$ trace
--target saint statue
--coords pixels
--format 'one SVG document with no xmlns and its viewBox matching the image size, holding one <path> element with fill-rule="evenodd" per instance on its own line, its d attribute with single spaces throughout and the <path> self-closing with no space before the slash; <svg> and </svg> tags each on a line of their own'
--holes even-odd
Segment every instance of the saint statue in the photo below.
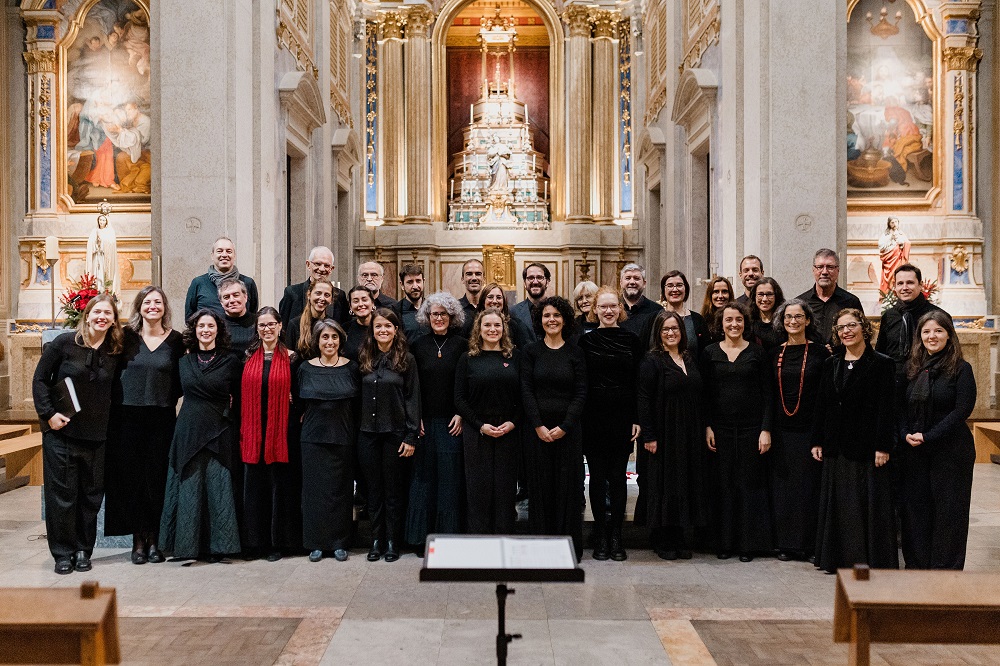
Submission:
<svg viewBox="0 0 1000 666">
<path fill-rule="evenodd" d="M 108 217 L 111 207 L 105 200 L 99 206 L 98 224 L 96 228 L 92 230 L 88 238 L 86 254 L 86 272 L 96 278 L 96 282 L 102 290 L 106 284 L 113 293 L 118 294 L 120 290 L 120 281 L 117 260 L 117 246 L 116 233 L 109 223 Z"/>
<path fill-rule="evenodd" d="M 882 267 L 880 283 L 880 290 L 883 294 L 891 291 L 894 286 L 894 272 L 900 266 L 909 262 L 910 241 L 899 228 L 899 219 L 895 217 L 888 217 L 887 226 L 884 233 L 879 239 L 878 246 Z"/>
<path fill-rule="evenodd" d="M 511 154 L 510 148 L 505 144 L 501 142 L 490 147 L 487 153 L 490 169 L 490 180 L 488 189 L 489 195 L 495 195 L 500 194 L 505 195 L 509 194 L 510 189 L 509 180 L 509 168 L 507 160 Z"/>
</svg>

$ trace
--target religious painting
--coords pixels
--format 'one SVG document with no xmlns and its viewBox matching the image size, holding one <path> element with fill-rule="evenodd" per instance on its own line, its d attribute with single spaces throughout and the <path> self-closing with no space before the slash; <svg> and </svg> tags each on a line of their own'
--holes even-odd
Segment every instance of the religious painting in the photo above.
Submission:
<svg viewBox="0 0 1000 666">
<path fill-rule="evenodd" d="M 95 204 L 105 199 L 114 204 L 150 204 L 151 158 L 150 34 L 148 9 L 132 0 L 99 0 L 74 21 L 63 46 L 64 62 L 61 70 L 65 83 L 63 114 L 65 145 L 65 172 L 67 192 L 74 204 Z"/>
<path fill-rule="evenodd" d="M 906 200 L 925 199 L 936 186 L 939 167 L 936 159 L 938 132 L 935 115 L 934 41 L 925 31 L 907 0 L 859 0 L 849 11 L 847 41 L 847 165 L 848 199 L 854 203 L 902 203 Z"/>
</svg>

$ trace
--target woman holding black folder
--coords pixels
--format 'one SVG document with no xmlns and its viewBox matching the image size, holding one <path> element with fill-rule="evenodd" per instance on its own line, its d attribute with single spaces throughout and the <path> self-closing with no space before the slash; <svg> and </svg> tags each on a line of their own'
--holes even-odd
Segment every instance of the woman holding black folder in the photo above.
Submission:
<svg viewBox="0 0 1000 666">
<path fill-rule="evenodd" d="M 55 572 L 59 574 L 92 569 L 90 558 L 96 540 L 97 516 L 104 494 L 104 461 L 113 382 L 123 343 L 123 333 L 113 295 L 101 294 L 91 299 L 84 311 L 76 331 L 64 333 L 44 346 L 33 380 L 33 400 L 44 431 L 43 446 L 44 494 L 47 540 L 55 562 Z M 73 403 L 68 394 L 67 383 L 74 390 L 79 409 L 73 414 Z"/>
</svg>

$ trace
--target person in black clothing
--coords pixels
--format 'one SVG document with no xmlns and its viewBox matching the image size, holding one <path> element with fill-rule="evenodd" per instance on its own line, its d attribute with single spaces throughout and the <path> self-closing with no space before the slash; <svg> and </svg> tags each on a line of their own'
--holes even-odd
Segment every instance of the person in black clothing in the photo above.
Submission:
<svg viewBox="0 0 1000 666">
<path fill-rule="evenodd" d="M 412 346 L 417 340 L 429 332 L 429 326 L 418 321 L 418 311 L 424 303 L 424 279 L 422 266 L 418 264 L 405 264 L 399 274 L 403 297 L 391 307 L 400 319 L 408 344 Z"/>
<path fill-rule="evenodd" d="M 378 308 L 374 313 L 370 334 L 362 345 L 359 357 L 359 365 L 362 376 L 362 399 L 359 443 L 359 457 L 368 486 L 368 510 L 371 516 L 373 543 L 367 557 L 368 561 L 378 561 L 384 555 L 387 563 L 399 560 L 397 544 L 402 543 L 406 486 L 402 471 L 402 459 L 413 456 L 420 429 L 420 383 L 415 359 L 409 351 L 398 317 L 389 308 Z"/>
<path fill-rule="evenodd" d="M 291 322 L 299 318 L 306 305 L 309 288 L 313 281 L 320 279 L 329 279 L 334 267 L 334 258 L 330 249 L 324 246 L 317 246 L 312 249 L 305 263 L 309 276 L 304 282 L 290 285 L 285 288 L 278 306 L 282 328 L 286 333 L 289 329 Z M 326 316 L 333 319 L 343 325 L 349 320 L 349 307 L 346 295 L 342 290 L 334 286 L 332 298 L 327 308 Z"/>
<path fill-rule="evenodd" d="M 812 434 L 813 456 L 823 464 L 816 547 L 816 567 L 829 573 L 860 563 L 876 568 L 899 568 L 890 474 L 887 465 L 894 438 L 895 414 L 893 367 L 891 359 L 873 350 L 870 345 L 873 333 L 871 324 L 860 310 L 849 308 L 838 313 L 833 331 L 834 353 L 824 363 Z"/>
<path fill-rule="evenodd" d="M 921 317 L 915 327 L 921 343 L 912 351 L 907 367 L 907 411 L 902 435 L 906 444 L 902 457 L 901 491 L 902 551 L 907 569 L 963 569 L 967 545 L 975 452 L 973 437 L 965 422 L 975 406 L 977 389 L 971 365 L 963 358 L 960 344 L 949 315 L 940 310 L 932 310 Z"/>
<path fill-rule="evenodd" d="M 894 289 L 896 296 L 896 302 L 882 314 L 875 350 L 893 359 L 896 369 L 897 389 L 902 400 L 908 382 L 905 366 L 911 355 L 911 349 L 918 336 L 917 323 L 923 316 L 932 311 L 944 312 L 941 308 L 929 302 L 922 292 L 922 275 L 919 268 L 911 264 L 903 264 L 894 271 Z"/>
<path fill-rule="evenodd" d="M 645 269 L 638 264 L 633 263 L 624 265 L 620 273 L 620 289 L 626 312 L 627 318 L 621 327 L 632 332 L 645 344 L 649 341 L 653 318 L 662 310 L 662 306 L 646 297 L 644 291 L 647 283 Z"/>
<path fill-rule="evenodd" d="M 449 292 L 439 292 L 426 297 L 417 314 L 417 324 L 430 329 L 430 335 L 421 336 L 411 347 L 421 381 L 421 441 L 413 457 L 413 468 L 406 522 L 406 539 L 416 550 L 418 554 L 422 553 L 427 535 L 431 533 L 461 533 L 464 502 L 462 444 L 463 421 L 454 404 L 454 387 L 458 358 L 467 351 L 469 341 L 460 334 L 464 323 L 464 314 L 458 301 Z"/>
<path fill-rule="evenodd" d="M 770 363 L 763 348 L 743 338 L 748 314 L 744 306 L 733 302 L 719 310 L 717 328 L 724 332 L 725 339 L 706 348 L 702 354 L 702 365 L 707 397 L 707 420 L 706 435 L 708 447 L 716 456 L 716 493 L 718 538 L 718 558 L 725 559 L 738 551 L 741 562 L 750 562 L 756 553 L 770 552 L 773 548 L 770 503 L 767 485 L 767 462 L 765 456 L 770 449 L 773 413 Z"/>
<path fill-rule="evenodd" d="M 465 323 L 462 329 L 462 336 L 469 339 L 474 321 L 480 309 L 480 305 L 484 283 L 484 265 L 479 259 L 469 259 L 462 265 L 462 281 L 465 287 L 465 293 L 459 300 L 465 316 Z"/>
<path fill-rule="evenodd" d="M 349 290 L 348 295 L 352 317 L 344 328 L 346 338 L 341 350 L 342 355 L 352 360 L 357 361 L 363 341 L 368 337 L 374 307 L 374 296 L 368 287 L 361 285 L 356 285 Z"/>
<path fill-rule="evenodd" d="M 639 365 L 645 350 L 637 335 L 618 326 L 625 320 L 624 306 L 617 291 L 609 287 L 601 287 L 596 294 L 593 306 L 599 320 L 599 327 L 581 338 L 579 344 L 585 355 L 588 381 L 586 407 L 583 420 L 583 448 L 590 474 L 589 491 L 591 507 L 595 523 L 596 544 L 593 559 L 623 561 L 628 558 L 622 540 L 622 526 L 625 515 L 627 492 L 627 465 L 639 432 L 636 410 L 636 383 Z"/>
<path fill-rule="evenodd" d="M 786 333 L 783 325 L 774 323 L 775 312 L 784 302 L 784 296 L 780 286 L 774 278 L 768 277 L 763 277 L 751 288 L 747 306 L 749 308 L 751 325 L 750 332 L 754 341 L 768 351 L 780 346 L 786 338 Z"/>
<path fill-rule="evenodd" d="M 384 274 L 384 267 L 379 263 L 374 261 L 370 261 L 361 264 L 358 268 L 358 283 L 367 287 L 372 291 L 375 307 L 392 308 L 397 302 L 395 299 L 381 292 L 383 286 Z"/>
<path fill-rule="evenodd" d="M 720 320 L 718 314 L 723 307 L 734 300 L 733 287 L 727 278 L 718 276 L 707 283 L 701 313 L 709 328 L 710 334 L 709 342 L 720 342 L 725 339 L 725 332 L 716 326 Z"/>
<path fill-rule="evenodd" d="M 515 349 L 509 335 L 509 320 L 499 309 L 490 307 L 478 314 L 468 344 L 468 352 L 460 355 L 455 375 L 455 407 L 463 421 L 464 458 L 467 493 L 467 532 L 474 534 L 512 534 L 515 521 L 516 470 L 520 443 L 517 429 L 521 422 L 520 351 Z"/>
<path fill-rule="evenodd" d="M 813 313 L 819 342 L 827 346 L 831 343 L 832 327 L 839 312 L 844 309 L 850 308 L 863 311 L 860 300 L 854 295 L 837 285 L 840 267 L 838 255 L 832 249 L 822 248 L 815 253 L 812 268 L 815 281 L 815 286 L 797 297 L 809 306 Z"/>
<path fill-rule="evenodd" d="M 176 417 L 176 404 L 180 396 L 179 362 L 185 351 L 181 333 L 169 327 L 171 319 L 168 299 L 160 287 L 148 286 L 138 292 L 133 304 L 132 314 L 124 331 L 124 349 L 120 358 L 119 373 L 115 386 L 106 454 L 106 513 L 104 531 L 106 535 L 134 535 L 131 560 L 134 564 L 161 563 L 165 559 L 158 547 L 158 529 L 163 506 L 170 444 L 173 436 Z"/>
<path fill-rule="evenodd" d="M 231 239 L 221 236 L 212 247 L 212 264 L 207 272 L 193 279 L 187 292 L 185 303 L 185 321 L 191 317 L 198 309 L 209 308 L 222 315 L 223 311 L 218 292 L 222 282 L 228 278 L 238 279 L 244 283 L 247 296 L 247 308 L 254 313 L 258 307 L 258 292 L 256 284 L 251 277 L 241 274 L 235 264 L 235 247 Z"/>
<path fill-rule="evenodd" d="M 496 283 L 489 283 L 483 288 L 478 309 L 479 312 L 492 308 L 499 310 L 508 321 L 508 333 L 515 347 L 522 348 L 534 340 L 535 338 L 521 319 L 513 315 L 509 306 L 502 286 Z"/>
<path fill-rule="evenodd" d="M 347 336 L 338 323 L 331 319 L 322 319 L 314 325 L 312 359 L 299 366 L 296 378 L 296 410 L 303 415 L 301 428 L 303 543 L 312 562 L 320 562 L 325 551 L 332 551 L 337 562 L 349 559 L 347 549 L 352 527 L 352 506 L 358 401 L 360 396 L 360 375 L 357 363 L 341 354 L 341 345 Z"/>
<path fill-rule="evenodd" d="M 100 293 L 88 302 L 76 330 L 61 334 L 44 347 L 33 377 L 32 391 L 35 408 L 43 431 L 42 448 L 47 542 L 55 563 L 55 572 L 59 574 L 92 570 L 91 555 L 96 541 L 97 517 L 104 494 L 105 445 L 107 438 L 114 380 L 123 344 L 123 335 L 114 296 Z M 62 413 L 53 397 L 57 385 L 66 386 L 65 380 L 71 380 L 80 404 L 80 411 L 75 414 Z"/>
<path fill-rule="evenodd" d="M 522 271 L 522 279 L 524 286 L 526 298 L 509 309 L 511 318 L 519 320 L 521 325 L 521 330 L 526 337 L 520 342 L 515 336 L 515 344 L 522 346 L 537 340 L 542 333 L 534 328 L 535 317 L 534 312 L 547 292 L 551 279 L 551 271 L 545 264 L 534 262 L 525 265 Z"/>
<path fill-rule="evenodd" d="M 327 317 L 328 307 L 332 300 L 334 287 L 327 278 L 317 278 L 312 283 L 307 294 L 307 305 L 301 312 L 298 318 L 293 320 L 284 339 L 288 348 L 296 353 L 301 361 L 308 358 L 313 348 L 311 337 L 314 323 Z"/>
<path fill-rule="evenodd" d="M 813 422 L 824 361 L 830 356 L 825 346 L 816 342 L 812 312 L 803 300 L 792 299 L 778 306 L 774 314 L 774 327 L 782 330 L 788 340 L 771 351 L 775 413 L 770 460 L 771 497 L 774 514 L 775 538 L 779 560 L 811 558 L 815 545 L 822 465 L 811 456 Z M 755 288 L 763 288 L 763 281 Z"/>
<path fill-rule="evenodd" d="M 709 475 L 701 395 L 703 386 L 698 366 L 686 348 L 687 334 L 682 316 L 674 311 L 664 311 L 654 320 L 652 349 L 642 362 L 639 378 L 637 400 L 643 447 L 648 455 L 646 466 L 647 479 L 644 491 L 648 525 L 653 549 L 662 560 L 689 559 L 693 556 L 686 537 L 686 530 L 708 528 L 711 518 L 711 503 L 707 492 Z"/>
<path fill-rule="evenodd" d="M 180 381 L 184 397 L 178 417 L 170 450 L 164 506 L 160 524 L 161 547 L 180 559 L 204 558 L 210 562 L 220 562 L 224 555 L 240 552 L 240 541 L 232 470 L 239 465 L 237 436 L 231 405 L 238 404 L 242 362 L 229 348 L 229 335 L 221 316 L 207 308 L 198 311 L 189 319 L 183 337 L 187 353 L 179 362 Z"/>
<path fill-rule="evenodd" d="M 581 349 L 565 339 L 572 332 L 573 308 L 565 298 L 554 296 L 543 299 L 535 311 L 535 326 L 545 334 L 543 338 L 526 346 L 522 358 L 522 395 L 526 423 L 535 433 L 525 438 L 525 453 L 530 486 L 529 523 L 534 534 L 572 536 L 578 561 L 582 557 L 582 514 L 579 500 L 584 478 L 581 421 L 586 402 L 587 386 L 586 360 Z"/>
<path fill-rule="evenodd" d="M 754 299 L 752 293 L 753 289 L 763 276 L 763 264 L 761 259 L 754 255 L 747 255 L 741 261 L 739 267 L 739 276 L 745 292 L 734 300 L 750 308 L 754 305 Z"/>
<path fill-rule="evenodd" d="M 662 277 L 660 283 L 662 304 L 665 310 L 677 312 L 682 317 L 685 329 L 686 349 L 692 359 L 697 359 L 701 350 L 710 343 L 710 334 L 708 324 L 700 313 L 689 309 L 685 304 L 690 294 L 690 286 L 685 275 L 680 270 L 670 270 Z M 647 340 L 643 340 L 644 345 L 652 347 L 654 342 Z"/>
<path fill-rule="evenodd" d="M 250 556 L 265 555 L 268 562 L 281 560 L 283 552 L 290 553 L 301 548 L 301 466 L 296 428 L 290 432 L 290 424 L 299 420 L 289 418 L 295 354 L 280 341 L 281 325 L 278 310 L 266 305 L 258 311 L 256 324 L 258 336 L 247 351 L 241 386 L 240 445 L 244 469 L 243 484 L 243 550 Z"/>
<path fill-rule="evenodd" d="M 593 281 L 580 281 L 573 290 L 572 301 L 578 314 L 575 319 L 575 329 L 578 337 L 584 333 L 597 328 L 599 324 L 597 314 L 594 308 L 594 304 L 598 287 Z"/>
<path fill-rule="evenodd" d="M 230 352 L 235 354 L 242 362 L 247 350 L 256 337 L 256 330 L 255 326 L 256 318 L 255 311 L 248 309 L 247 291 L 244 283 L 237 278 L 227 278 L 219 285 L 219 298 L 224 311 L 224 320 L 230 339 Z"/>
</svg>

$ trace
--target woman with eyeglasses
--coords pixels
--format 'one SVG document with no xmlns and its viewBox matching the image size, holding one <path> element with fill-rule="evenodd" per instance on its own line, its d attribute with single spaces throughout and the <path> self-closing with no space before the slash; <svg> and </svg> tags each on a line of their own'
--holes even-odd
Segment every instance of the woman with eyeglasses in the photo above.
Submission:
<svg viewBox="0 0 1000 666">
<path fill-rule="evenodd" d="M 256 325 L 257 336 L 248 349 L 241 382 L 241 452 L 244 465 L 243 514 L 244 551 L 251 557 L 265 556 L 268 562 L 279 561 L 284 554 L 301 549 L 301 466 L 297 436 L 290 438 L 290 407 L 295 355 L 280 341 L 281 327 L 278 310 L 265 305 L 257 313 Z"/>
<path fill-rule="evenodd" d="M 718 535 L 717 552 L 719 559 L 726 559 L 738 552 L 742 562 L 750 562 L 757 553 L 770 553 L 773 547 L 770 501 L 767 485 L 766 455 L 770 449 L 773 412 L 770 363 L 765 351 L 760 346 L 745 340 L 744 333 L 749 316 L 745 305 L 731 301 L 718 310 L 716 327 L 724 332 L 725 339 L 706 348 L 702 355 L 702 370 L 706 388 L 706 444 L 714 456 L 715 471 L 716 521 Z"/>
<path fill-rule="evenodd" d="M 587 374 L 587 398 L 583 421 L 583 448 L 589 472 L 589 494 L 596 538 L 593 556 L 595 560 L 623 561 L 628 558 L 622 539 L 622 527 L 625 515 L 627 492 L 627 465 L 640 431 L 635 410 L 638 368 L 644 354 L 643 345 L 635 334 L 619 326 L 628 317 L 618 291 L 604 285 L 597 291 L 593 307 L 599 322 L 598 328 L 580 338 L 579 345 L 585 355 Z"/>
<path fill-rule="evenodd" d="M 785 339 L 785 329 L 780 323 L 776 325 L 774 317 L 777 309 L 784 301 L 783 293 L 779 284 L 774 278 L 764 277 L 750 290 L 749 305 L 751 316 L 751 323 L 750 332 L 756 342 L 769 351 L 779 346 Z"/>
<path fill-rule="evenodd" d="M 812 458 L 812 430 L 824 361 L 830 356 L 825 346 L 815 341 L 816 335 L 812 312 L 808 305 L 800 299 L 792 299 L 778 306 L 774 314 L 773 327 L 780 330 L 787 340 L 771 352 L 774 381 L 772 385 L 775 395 L 775 413 L 769 471 L 778 559 L 783 561 L 811 558 L 814 552 L 822 465 Z"/>
<path fill-rule="evenodd" d="M 873 326 L 859 309 L 845 308 L 838 313 L 832 331 L 833 355 L 824 362 L 812 436 L 812 456 L 823 464 L 816 546 L 816 567 L 831 574 L 861 562 L 875 568 L 899 568 L 891 490 L 891 473 L 887 465 L 893 445 L 895 424 L 894 363 L 890 358 L 874 351 L 871 345 Z"/>
<path fill-rule="evenodd" d="M 734 300 L 734 293 L 732 285 L 726 277 L 717 276 L 707 283 L 706 290 L 701 311 L 701 315 L 708 324 L 710 333 L 710 343 L 720 342 L 726 338 L 725 332 L 718 327 L 719 318 L 718 314 L 722 307 Z"/>
</svg>

